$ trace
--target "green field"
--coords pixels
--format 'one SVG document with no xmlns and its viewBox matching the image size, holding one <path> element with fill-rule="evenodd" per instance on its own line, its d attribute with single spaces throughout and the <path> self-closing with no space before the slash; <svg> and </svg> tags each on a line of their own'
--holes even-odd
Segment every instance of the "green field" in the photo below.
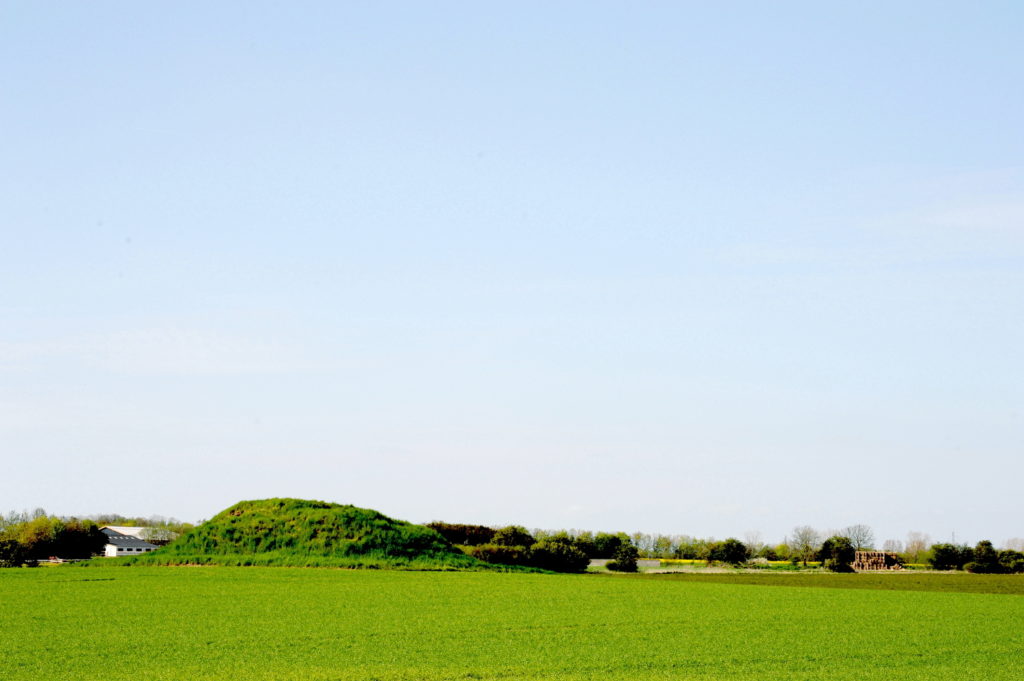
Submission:
<svg viewBox="0 0 1024 681">
<path fill-rule="evenodd" d="M 1024 595 L 1024 575 L 983 575 L 960 572 L 937 573 L 931 572 L 899 572 L 844 574 L 824 572 L 737 572 L 728 573 L 676 573 L 660 575 L 656 579 L 681 581 L 691 583 L 709 583 L 744 584 L 762 586 L 776 586 L 909 591 L 940 591 L 947 592 Z"/>
<path fill-rule="evenodd" d="M 1003 576 L 1005 594 L 822 587 L 828 577 L 810 577 L 794 586 L 767 586 L 717 578 L 428 572 L 277 568 L 64 567 L 0 570 L 1 679 L 89 680 L 148 679 L 229 680 L 510 679 L 961 679 L 967 677 L 1006 681 L 1024 679 L 1024 580 Z M 907 579 L 906 574 L 878 578 Z"/>
</svg>

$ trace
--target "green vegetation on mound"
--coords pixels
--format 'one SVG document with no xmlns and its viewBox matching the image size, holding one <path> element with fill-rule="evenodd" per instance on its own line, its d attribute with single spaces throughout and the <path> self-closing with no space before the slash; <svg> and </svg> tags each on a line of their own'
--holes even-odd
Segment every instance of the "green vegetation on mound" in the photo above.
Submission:
<svg viewBox="0 0 1024 681">
<path fill-rule="evenodd" d="M 326 502 L 281 498 L 238 502 L 158 551 L 117 560 L 123 565 L 229 565 L 350 567 L 418 569 L 486 569 L 490 567 L 462 553 L 435 531 L 427 527 L 393 519 L 373 510 Z"/>
</svg>

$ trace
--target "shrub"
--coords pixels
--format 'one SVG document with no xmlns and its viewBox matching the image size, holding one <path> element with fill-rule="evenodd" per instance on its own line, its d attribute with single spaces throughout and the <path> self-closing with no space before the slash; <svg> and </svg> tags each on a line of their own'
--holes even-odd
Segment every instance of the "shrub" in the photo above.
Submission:
<svg viewBox="0 0 1024 681">
<path fill-rule="evenodd" d="M 592 557 L 599 558 L 613 558 L 617 549 L 624 544 L 632 545 L 631 539 L 624 533 L 612 534 L 603 532 L 599 532 L 593 539 L 594 549 Z"/>
<path fill-rule="evenodd" d="M 856 552 L 849 538 L 837 535 L 829 538 L 823 543 L 818 555 L 819 559 L 823 562 L 825 568 L 834 572 L 853 572 L 852 563 L 856 557 Z"/>
<path fill-rule="evenodd" d="M 746 546 L 738 540 L 733 538 L 730 538 L 723 541 L 714 543 L 711 547 L 708 557 L 709 562 L 715 561 L 738 565 L 746 561 L 748 556 L 748 551 Z"/>
<path fill-rule="evenodd" d="M 452 544 L 470 546 L 474 546 L 492 543 L 496 531 L 492 528 L 480 525 L 456 524 L 441 522 L 431 522 L 426 526 L 436 531 Z"/>
<path fill-rule="evenodd" d="M 590 532 L 584 532 L 577 535 L 573 540 L 573 544 L 589 558 L 596 557 L 596 545 L 593 536 Z"/>
<path fill-rule="evenodd" d="M 606 564 L 608 570 L 620 572 L 637 572 L 638 549 L 631 544 L 621 544 L 616 550 L 612 560 Z"/>
<path fill-rule="evenodd" d="M 508 526 L 498 529 L 495 533 L 491 541 L 494 545 L 510 547 L 528 547 L 533 545 L 536 541 L 532 535 L 524 528 L 520 526 Z"/>
<path fill-rule="evenodd" d="M 491 564 L 508 565 L 527 565 L 529 553 L 526 548 L 521 546 L 513 547 L 494 544 L 486 544 L 468 547 L 467 553 L 474 558 Z"/>
<path fill-rule="evenodd" d="M 1021 552 L 1010 550 L 1004 550 L 999 552 L 999 562 L 1003 567 L 1005 572 L 1011 574 L 1024 573 L 1024 556 Z"/>
<path fill-rule="evenodd" d="M 964 565 L 964 569 L 971 573 L 988 574 L 998 574 L 1003 572 L 1004 570 L 999 560 L 999 556 L 992 545 L 991 541 L 983 540 L 978 543 L 974 550 L 974 560 Z"/>
<path fill-rule="evenodd" d="M 529 564 L 535 567 L 558 572 L 584 572 L 589 564 L 589 559 L 587 555 L 569 541 L 551 540 L 544 540 L 533 545 L 530 549 Z"/>
<path fill-rule="evenodd" d="M 570 541 L 553 540 L 547 539 L 535 543 L 529 548 L 522 546 L 503 546 L 494 543 L 467 547 L 466 552 L 474 558 L 491 564 L 532 567 L 557 572 L 584 572 L 589 564 L 589 558 Z"/>
<path fill-rule="evenodd" d="M 29 561 L 28 552 L 20 542 L 12 539 L 0 539 L 0 567 L 19 567 Z"/>
<path fill-rule="evenodd" d="M 967 563 L 972 562 L 974 558 L 974 551 L 968 546 L 944 543 L 942 544 L 936 544 L 931 546 L 931 554 L 928 560 L 933 569 L 940 570 L 956 570 L 963 569 Z"/>
</svg>

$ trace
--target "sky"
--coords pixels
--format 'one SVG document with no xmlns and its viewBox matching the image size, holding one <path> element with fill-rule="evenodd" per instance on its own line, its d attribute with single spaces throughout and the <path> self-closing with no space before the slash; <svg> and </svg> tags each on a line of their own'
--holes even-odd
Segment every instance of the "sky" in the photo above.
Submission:
<svg viewBox="0 0 1024 681">
<path fill-rule="evenodd" d="M 966 542 L 1024 537 L 1024 64 L 1021 3 L 822 3 L 394 2 L 51 3 L 2 1 L 0 17 L 0 512 L 40 507 L 57 514 L 163 515 L 196 522 L 244 499 L 287 496 L 356 504 L 403 519 L 742 538 L 752 531 L 778 542 L 800 524 L 827 530 L 866 523 L 880 542 L 916 531 Z"/>
</svg>

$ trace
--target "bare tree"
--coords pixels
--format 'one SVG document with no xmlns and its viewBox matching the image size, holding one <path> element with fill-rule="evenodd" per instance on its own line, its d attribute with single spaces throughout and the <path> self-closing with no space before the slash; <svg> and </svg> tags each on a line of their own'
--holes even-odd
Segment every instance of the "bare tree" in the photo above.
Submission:
<svg viewBox="0 0 1024 681">
<path fill-rule="evenodd" d="M 633 543 L 639 550 L 641 557 L 647 558 L 652 557 L 655 549 L 655 539 L 653 535 L 637 531 L 630 536 Z"/>
<path fill-rule="evenodd" d="M 789 543 L 791 550 L 804 564 L 813 559 L 821 544 L 821 538 L 819 533 L 813 528 L 807 525 L 795 527 L 788 543 Z"/>
<path fill-rule="evenodd" d="M 890 553 L 902 553 L 904 549 L 902 541 L 894 539 L 886 539 L 883 543 L 883 551 Z"/>
<path fill-rule="evenodd" d="M 1020 552 L 1024 552 L 1024 538 L 1019 537 L 1016 537 L 1005 540 L 1004 549 L 1011 550 Z"/>
<path fill-rule="evenodd" d="M 841 531 L 840 535 L 849 539 L 855 550 L 863 550 L 872 548 L 874 537 L 872 529 L 868 525 L 859 524 L 846 527 Z"/>
<path fill-rule="evenodd" d="M 908 533 L 905 545 L 905 553 L 909 561 L 913 563 L 919 563 L 921 556 L 927 549 L 932 539 L 925 533 L 913 531 Z"/>
<path fill-rule="evenodd" d="M 762 540 L 760 531 L 747 531 L 744 536 L 744 542 L 751 556 L 757 555 L 765 546 L 765 544 Z"/>
</svg>

